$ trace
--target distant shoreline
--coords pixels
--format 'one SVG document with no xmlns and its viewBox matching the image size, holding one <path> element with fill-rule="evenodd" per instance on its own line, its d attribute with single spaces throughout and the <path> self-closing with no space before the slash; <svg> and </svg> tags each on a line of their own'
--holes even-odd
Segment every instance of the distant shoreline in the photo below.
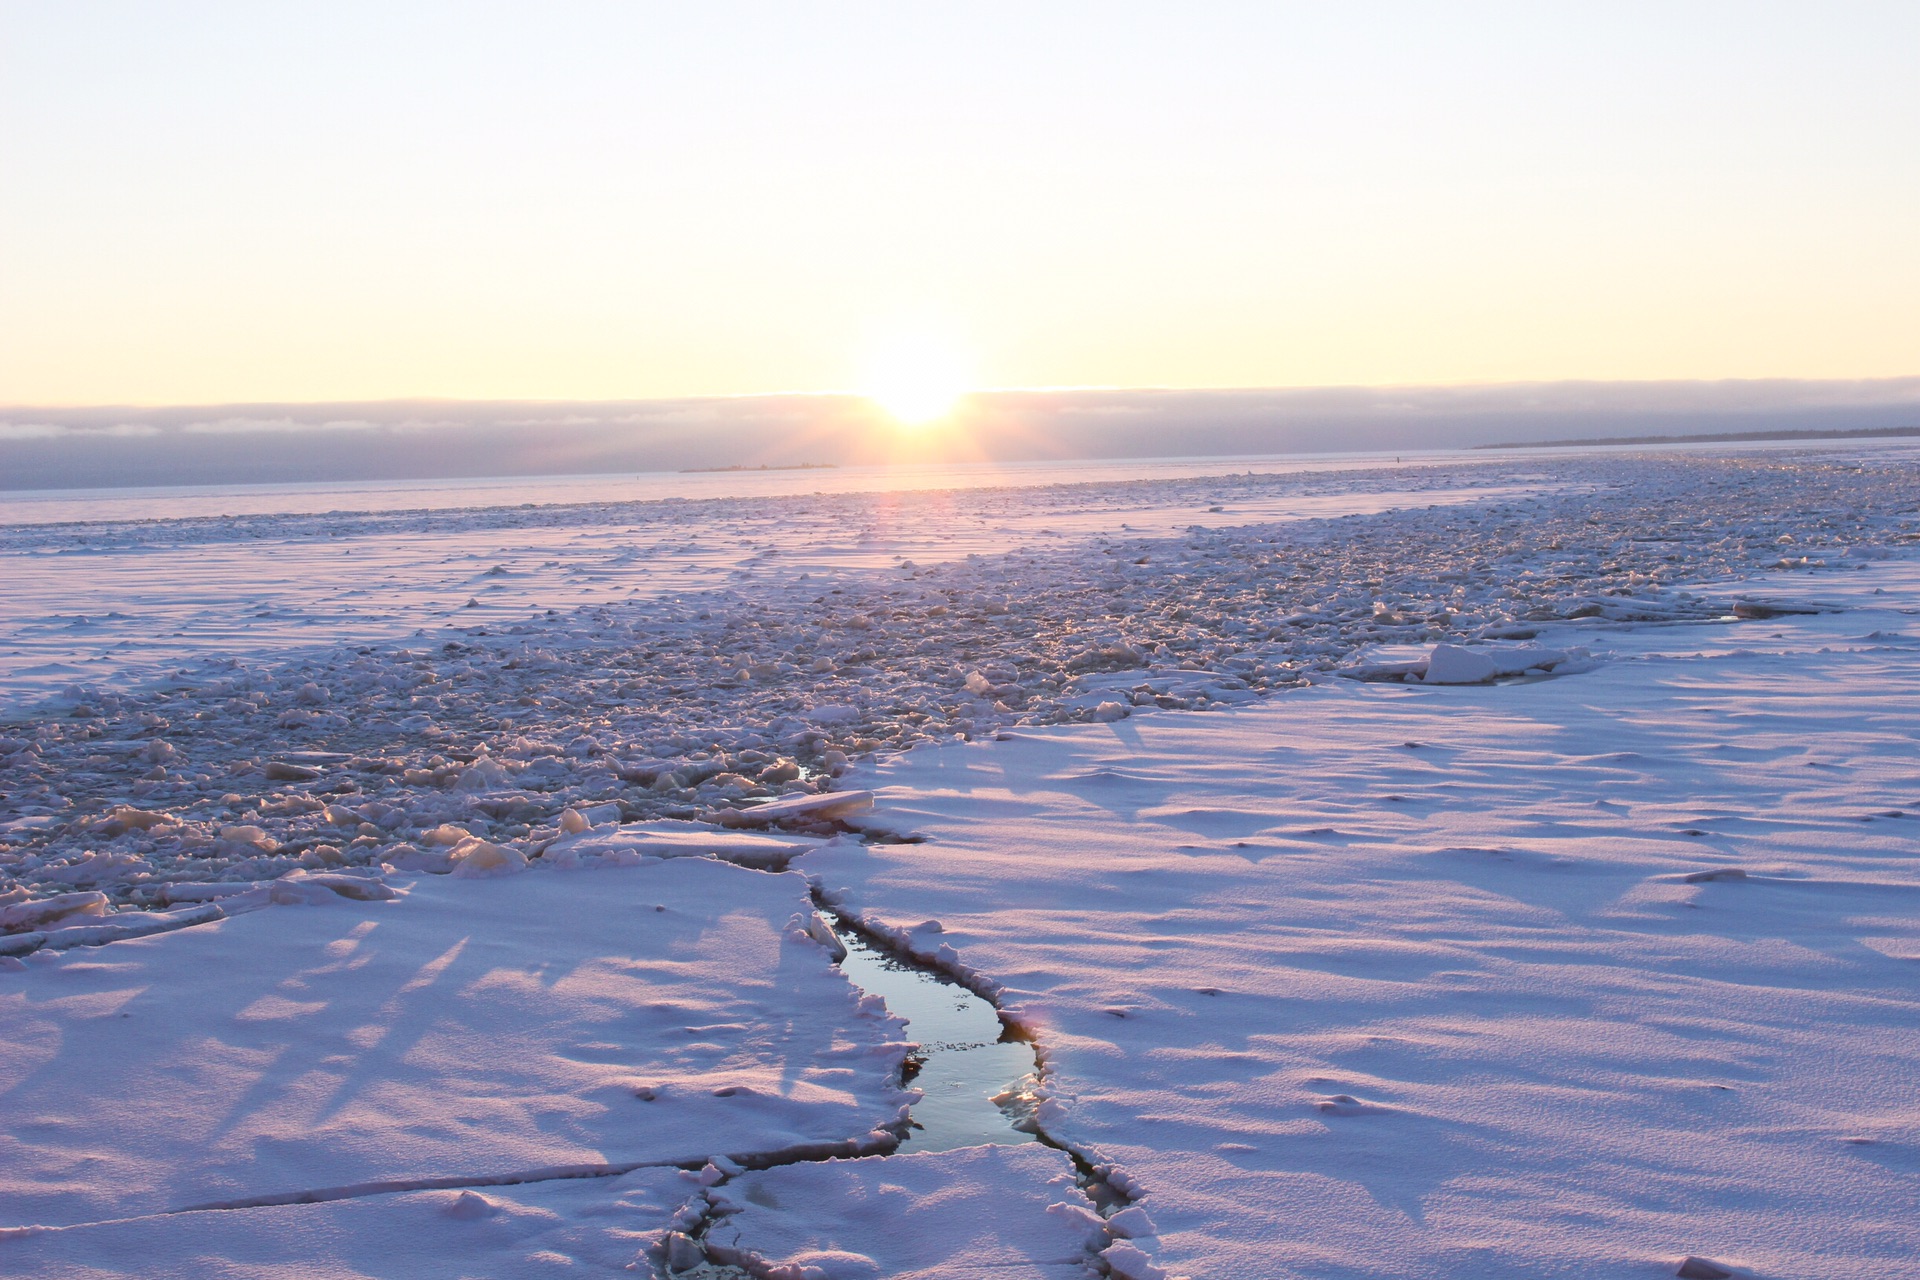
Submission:
<svg viewBox="0 0 1920 1280">
<path fill-rule="evenodd" d="M 822 469 L 837 469 L 838 464 L 822 462 L 810 462 L 794 464 L 760 464 L 756 466 L 748 466 L 741 464 L 722 466 L 691 468 L 681 468 L 679 474 L 702 474 L 759 471 L 796 471 Z"/>
<path fill-rule="evenodd" d="M 1796 429 L 1698 434 L 1676 434 L 1629 437 L 1604 437 L 1469 445 L 1473 450 L 1505 450 L 1529 448 L 1692 443 L 1721 443 L 1759 441 L 1887 438 L 1920 436 L 1920 425 L 1883 428 L 1814 430 Z"/>
</svg>

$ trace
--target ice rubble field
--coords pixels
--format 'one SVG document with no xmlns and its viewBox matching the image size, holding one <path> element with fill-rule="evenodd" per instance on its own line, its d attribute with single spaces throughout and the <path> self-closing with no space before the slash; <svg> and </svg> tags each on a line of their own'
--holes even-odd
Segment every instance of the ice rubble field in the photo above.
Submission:
<svg viewBox="0 0 1920 1280">
<path fill-rule="evenodd" d="M 910 558 L 952 559 L 1122 530 L 1166 534 L 1202 518 L 1215 526 L 1377 510 L 1411 500 L 1444 501 L 1501 487 L 1500 473 L 1485 469 L 1413 468 L 1352 476 L 1185 477 L 1145 483 L 1059 484 L 1022 488 L 561 503 L 299 515 L 272 511 L 172 519 L 124 518 L 14 525 L 0 539 L 0 700 L 27 702 L 77 683 L 111 685 L 153 678 L 219 654 L 244 660 L 326 640 L 384 642 L 450 628 L 535 635 L 563 611 L 733 586 L 755 592 L 787 582 L 888 567 Z"/>
<path fill-rule="evenodd" d="M 1416 502 L 1401 475 L 1161 481 L 1040 497 L 1086 516 L 1017 548 L 905 552 L 876 533 L 860 560 L 518 622 L 474 621 L 459 635 L 264 654 L 139 688 L 102 681 L 17 713 L 0 740 L 0 968 L 0 1271 L 35 1276 L 535 1276 L 620 1271 L 791 1276 L 1575 1277 L 1699 1275 L 1920 1276 L 1920 1097 L 1912 1064 L 1920 935 L 1920 630 L 1920 482 L 1909 450 L 1674 461 L 1630 458 L 1432 470 Z M 900 1134 L 906 1027 L 841 977 L 821 906 L 963 976 L 1036 1037 L 1045 1072 L 1014 1100 L 1054 1144 L 881 1155 Z M 1401 678 L 1440 642 L 1499 655 L 1513 682 L 1452 687 Z M 1278 507 L 1353 486 L 1369 514 L 1265 521 Z M 875 790 L 871 813 L 806 809 L 819 791 Z M 779 796 L 795 814 L 772 833 L 741 806 Z M 822 529 L 870 498 L 809 499 Z M 901 515 L 902 536 L 925 537 L 931 506 Z"/>
</svg>

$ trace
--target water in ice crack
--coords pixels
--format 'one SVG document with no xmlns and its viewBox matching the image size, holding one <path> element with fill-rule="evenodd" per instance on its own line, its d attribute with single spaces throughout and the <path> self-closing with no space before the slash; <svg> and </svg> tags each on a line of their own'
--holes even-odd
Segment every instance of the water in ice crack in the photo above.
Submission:
<svg viewBox="0 0 1920 1280">
<path fill-rule="evenodd" d="M 912 1127 L 898 1152 L 934 1152 L 986 1144 L 1013 1144 L 1037 1141 L 1035 1135 L 1018 1129 L 992 1098 L 1038 1070 L 1033 1046 L 1005 1027 L 991 1003 L 930 966 L 915 963 L 880 948 L 866 936 L 842 923 L 838 931 L 849 953 L 840 964 L 847 977 L 866 992 L 883 997 L 890 1011 L 908 1021 L 908 1035 L 921 1046 L 915 1056 L 919 1066 L 909 1082 L 925 1096 L 912 1107 Z"/>
</svg>

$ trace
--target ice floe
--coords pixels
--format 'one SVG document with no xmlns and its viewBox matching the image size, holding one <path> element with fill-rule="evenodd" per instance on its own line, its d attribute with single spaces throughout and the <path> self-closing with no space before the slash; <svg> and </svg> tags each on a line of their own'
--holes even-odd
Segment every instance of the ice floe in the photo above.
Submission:
<svg viewBox="0 0 1920 1280">
<path fill-rule="evenodd" d="M 1123 726 L 1061 726 L 897 756 L 850 779 L 875 791 L 877 811 L 926 834 L 925 845 L 828 845 L 800 864 L 842 892 L 846 911 L 907 933 L 930 914 L 949 964 L 993 979 L 998 1001 L 1040 1037 L 1048 1134 L 1117 1167 L 1156 1224 L 1151 1265 L 1192 1275 L 1401 1276 L 1673 1275 L 1689 1256 L 1735 1275 L 1898 1275 L 1920 1251 L 1910 1207 L 1920 1162 L 1909 1047 L 1920 1026 L 1912 966 L 1920 937 L 1920 864 L 1916 852 L 1920 646 L 1864 639 L 1920 605 L 1920 572 L 1892 565 L 1851 607 L 1883 612 L 1785 616 L 1765 639 L 1722 650 L 1711 627 L 1616 632 L 1612 660 L 1580 678 L 1510 686 L 1335 682 L 1226 716 L 1152 716 Z"/>
</svg>

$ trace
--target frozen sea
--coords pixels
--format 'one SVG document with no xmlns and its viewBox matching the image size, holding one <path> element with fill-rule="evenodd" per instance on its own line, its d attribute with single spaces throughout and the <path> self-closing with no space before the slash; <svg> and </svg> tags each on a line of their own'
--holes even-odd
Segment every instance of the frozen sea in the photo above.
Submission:
<svg viewBox="0 0 1920 1280">
<path fill-rule="evenodd" d="M 0 1272 L 31 1276 L 370 1276 L 1170 1277 L 1920 1277 L 1920 969 L 1920 448 L 1894 444 L 1055 464 L 939 472 L 820 471 L 0 497 Z"/>
<path fill-rule="evenodd" d="M 1199 520 L 1217 526 L 1366 511 L 1437 492 L 1429 471 L 1463 455 L 1252 458 L 684 473 L 459 481 L 0 492 L 0 707 L 73 684 L 124 686 L 208 657 L 271 654 L 315 641 L 385 641 L 438 629 L 519 622 L 587 604 L 676 596 L 718 587 L 881 569 L 905 559 L 952 559 L 1119 532 L 1166 533 Z M 1369 481 L 1345 487 L 1325 481 L 1346 472 L 1367 472 Z"/>
</svg>

